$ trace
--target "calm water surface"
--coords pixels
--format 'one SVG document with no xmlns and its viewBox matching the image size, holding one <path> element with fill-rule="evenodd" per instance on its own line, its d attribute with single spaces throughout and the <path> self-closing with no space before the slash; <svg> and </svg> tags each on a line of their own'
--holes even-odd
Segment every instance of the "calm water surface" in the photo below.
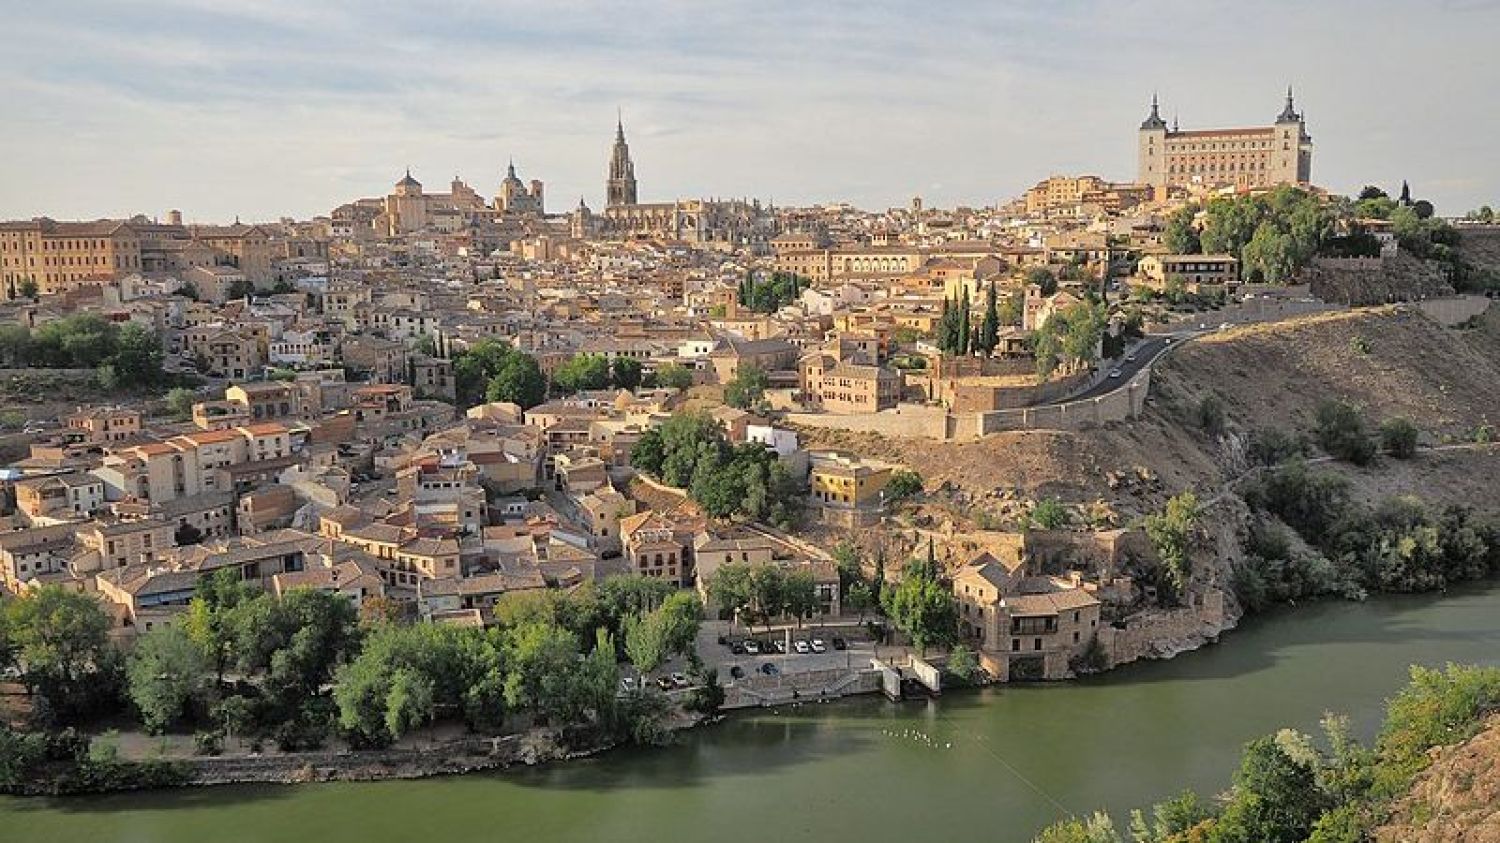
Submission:
<svg viewBox="0 0 1500 843">
<path fill-rule="evenodd" d="M 1213 647 L 1166 662 L 1140 665 L 1084 682 L 949 695 L 938 703 L 893 704 L 870 698 L 739 716 L 659 750 L 632 750 L 539 770 L 416 781 L 294 786 L 246 786 L 61 800 L 0 800 L 0 840 L 9 843 L 237 843 L 241 841 L 317 841 L 321 843 L 431 843 L 465 840 L 580 841 L 841 841 L 846 840 L 1023 841 L 1058 816 L 1103 807 L 1121 811 L 1168 796 L 1185 785 L 1210 794 L 1226 786 L 1244 741 L 1285 725 L 1314 731 L 1324 710 L 1346 711 L 1366 735 L 1378 724 L 1383 700 L 1405 681 L 1408 665 L 1453 661 L 1500 664 L 1500 587 L 1433 597 L 1315 605 L 1252 622 Z"/>
</svg>

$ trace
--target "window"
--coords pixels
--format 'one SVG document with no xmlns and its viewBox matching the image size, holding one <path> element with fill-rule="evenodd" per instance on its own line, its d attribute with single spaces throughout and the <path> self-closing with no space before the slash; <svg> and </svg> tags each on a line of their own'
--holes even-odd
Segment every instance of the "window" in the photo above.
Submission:
<svg viewBox="0 0 1500 843">
<path fill-rule="evenodd" d="M 1021 649 L 1021 643 L 1020 639 L 1012 639 L 1012 652 L 1019 652 Z"/>
<path fill-rule="evenodd" d="M 1042 651 L 1042 638 L 1034 638 L 1034 651 Z"/>
</svg>

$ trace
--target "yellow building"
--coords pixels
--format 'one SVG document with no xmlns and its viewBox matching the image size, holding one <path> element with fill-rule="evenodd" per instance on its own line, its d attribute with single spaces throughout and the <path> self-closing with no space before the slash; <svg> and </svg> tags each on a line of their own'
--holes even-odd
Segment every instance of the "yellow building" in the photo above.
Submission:
<svg viewBox="0 0 1500 843">
<path fill-rule="evenodd" d="M 890 466 L 863 461 L 854 456 L 832 452 L 811 453 L 810 497 L 825 522 L 852 528 L 877 521 L 884 509 L 884 491 L 894 472 Z"/>
<path fill-rule="evenodd" d="M 1256 127 L 1196 130 L 1179 130 L 1161 118 L 1155 96 L 1148 118 L 1141 124 L 1138 139 L 1138 182 L 1163 190 L 1168 187 L 1207 186 L 1231 186 L 1238 189 L 1266 188 L 1281 184 L 1310 184 L 1312 140 L 1307 133 L 1303 116 L 1295 110 L 1290 87 L 1283 110 L 1272 125 Z"/>
</svg>

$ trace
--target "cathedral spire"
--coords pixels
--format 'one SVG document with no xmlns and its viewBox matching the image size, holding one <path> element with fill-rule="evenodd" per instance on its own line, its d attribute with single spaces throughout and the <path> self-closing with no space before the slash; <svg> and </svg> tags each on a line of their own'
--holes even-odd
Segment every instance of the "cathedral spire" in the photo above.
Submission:
<svg viewBox="0 0 1500 843">
<path fill-rule="evenodd" d="M 1157 130 L 1166 128 L 1166 123 L 1161 117 L 1159 111 L 1159 106 L 1157 94 L 1153 91 L 1150 113 L 1146 119 L 1141 125 L 1141 130 Z"/>
</svg>

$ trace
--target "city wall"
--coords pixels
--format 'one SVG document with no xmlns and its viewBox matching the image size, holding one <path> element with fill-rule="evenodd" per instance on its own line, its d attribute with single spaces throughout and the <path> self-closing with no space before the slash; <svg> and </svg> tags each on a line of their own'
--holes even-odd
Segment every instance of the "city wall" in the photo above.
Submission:
<svg viewBox="0 0 1500 843">
<path fill-rule="evenodd" d="M 1233 626 L 1233 620 L 1227 616 L 1223 592 L 1214 591 L 1204 595 L 1195 595 L 1192 605 L 1168 611 L 1143 614 L 1127 619 L 1122 626 L 1105 625 L 1097 635 L 1111 668 L 1143 659 L 1168 658 L 1217 640 L 1220 634 Z"/>
<path fill-rule="evenodd" d="M 1482 295 L 1462 295 L 1424 300 L 1416 305 L 1426 316 L 1446 326 L 1455 326 L 1483 313 L 1493 304 L 1492 300 Z"/>
</svg>

